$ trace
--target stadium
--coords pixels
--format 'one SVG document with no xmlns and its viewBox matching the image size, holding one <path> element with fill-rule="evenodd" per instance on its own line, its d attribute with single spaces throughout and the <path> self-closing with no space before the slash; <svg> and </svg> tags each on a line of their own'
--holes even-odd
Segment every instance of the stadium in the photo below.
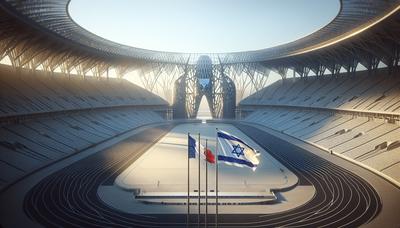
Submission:
<svg viewBox="0 0 400 228">
<path fill-rule="evenodd" d="M 289 227 L 400 227 L 400 0 L 337 0 L 338 11 L 330 21 L 316 30 L 295 40 L 256 50 L 205 53 L 155 50 L 123 44 L 95 34 L 77 23 L 71 15 L 70 5 L 78 0 L 3 0 L 0 4 L 0 227 Z M 163 37 L 154 37 L 155 42 L 163 42 Z"/>
</svg>

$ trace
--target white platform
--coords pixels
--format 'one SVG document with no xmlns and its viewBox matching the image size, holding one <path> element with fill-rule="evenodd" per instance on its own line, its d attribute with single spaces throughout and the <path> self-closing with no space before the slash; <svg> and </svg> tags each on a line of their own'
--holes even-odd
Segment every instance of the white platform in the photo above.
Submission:
<svg viewBox="0 0 400 228">
<path fill-rule="evenodd" d="M 216 128 L 229 132 L 243 139 L 256 149 L 261 152 L 260 159 L 260 164 L 256 171 L 243 167 L 243 168 L 219 164 L 219 195 L 225 198 L 232 198 L 233 204 L 238 198 L 242 199 L 250 198 L 245 195 L 261 195 L 260 201 L 275 199 L 275 196 L 271 193 L 270 189 L 277 189 L 286 188 L 295 185 L 298 180 L 296 176 L 272 157 L 243 133 L 231 125 L 221 124 L 184 124 L 176 127 L 130 166 L 117 178 L 115 184 L 125 190 L 131 191 L 143 195 L 147 195 L 146 199 L 150 199 L 150 195 L 158 199 L 165 199 L 177 194 L 177 192 L 187 192 L 187 135 L 189 131 L 197 140 L 199 132 L 201 136 L 201 142 L 204 146 L 207 138 L 209 147 L 215 154 L 215 142 Z M 198 186 L 198 159 L 190 159 L 190 189 L 193 194 L 197 194 Z M 208 185 L 209 195 L 215 194 L 215 165 L 208 165 Z M 201 159 L 201 192 L 205 191 L 205 161 Z"/>
</svg>

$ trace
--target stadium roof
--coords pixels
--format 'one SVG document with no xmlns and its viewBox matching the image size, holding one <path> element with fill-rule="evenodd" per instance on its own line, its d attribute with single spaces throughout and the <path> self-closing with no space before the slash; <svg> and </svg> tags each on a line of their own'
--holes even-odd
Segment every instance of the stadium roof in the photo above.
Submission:
<svg viewBox="0 0 400 228">
<path fill-rule="evenodd" d="M 35 37 L 34 41 L 28 43 L 32 46 L 36 46 L 36 51 L 43 49 L 52 50 L 56 52 L 68 49 L 69 55 L 77 55 L 83 58 L 92 58 L 94 62 L 119 62 L 124 61 L 129 62 L 148 61 L 168 63 L 186 63 L 190 58 L 190 62 L 196 61 L 199 56 L 205 54 L 163 52 L 132 47 L 109 41 L 90 32 L 81 27 L 72 20 L 68 12 L 69 0 L 5 0 L 0 5 L 3 17 L 0 23 L 3 33 L 1 38 L 18 37 L 18 42 L 24 42 L 24 36 Z M 314 33 L 290 43 L 270 48 L 254 51 L 227 53 L 208 53 L 214 62 L 234 63 L 270 61 L 305 54 L 342 43 L 356 35 L 361 33 L 389 17 L 396 14 L 400 8 L 400 0 L 341 0 L 341 7 L 339 13 L 330 23 Z"/>
</svg>

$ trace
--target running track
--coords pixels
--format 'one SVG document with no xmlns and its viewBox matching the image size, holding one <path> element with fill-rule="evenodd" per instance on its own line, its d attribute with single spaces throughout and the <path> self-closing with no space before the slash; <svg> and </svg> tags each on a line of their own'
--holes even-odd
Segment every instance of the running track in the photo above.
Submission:
<svg viewBox="0 0 400 228">
<path fill-rule="evenodd" d="M 116 210 L 103 203 L 97 195 L 98 186 L 113 183 L 114 179 L 129 165 L 148 149 L 155 142 L 169 131 L 173 126 L 169 125 L 163 127 L 149 129 L 126 140 L 126 142 L 133 143 L 132 150 L 114 151 L 112 157 L 107 149 L 103 151 L 81 160 L 47 177 L 37 184 L 25 197 L 24 206 L 25 213 L 33 220 L 45 226 L 64 227 L 150 227 L 169 226 L 174 227 L 186 225 L 186 215 L 150 215 L 129 214 Z M 244 132 L 299 177 L 301 185 L 313 185 L 316 190 L 315 197 L 307 203 L 297 208 L 284 212 L 266 215 L 261 213 L 254 215 L 220 215 L 218 219 L 220 226 L 273 227 L 279 226 L 302 227 L 355 227 L 369 222 L 380 212 L 381 206 L 379 196 L 370 184 L 356 175 L 336 165 L 270 134 L 246 125 L 236 124 L 238 128 Z M 192 215 L 193 226 L 197 225 L 197 215 Z M 213 218 L 210 214 L 207 222 L 213 223 Z"/>
</svg>

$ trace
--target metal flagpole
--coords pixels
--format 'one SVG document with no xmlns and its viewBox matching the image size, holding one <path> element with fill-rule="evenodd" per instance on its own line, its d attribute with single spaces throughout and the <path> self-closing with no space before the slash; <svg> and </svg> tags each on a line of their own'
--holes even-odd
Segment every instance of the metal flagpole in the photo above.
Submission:
<svg viewBox="0 0 400 228">
<path fill-rule="evenodd" d="M 207 227 L 207 223 L 208 209 L 208 167 L 207 154 L 205 154 L 206 156 L 205 178 L 206 178 L 205 191 L 205 227 Z M 208 147 L 208 139 L 206 139 L 205 146 L 205 153 L 207 153 Z"/>
<path fill-rule="evenodd" d="M 190 134 L 188 132 L 188 144 L 187 161 L 187 193 L 187 227 L 189 227 L 190 219 L 190 183 L 189 168 L 190 163 L 189 146 L 190 146 L 189 141 Z"/>
<path fill-rule="evenodd" d="M 215 223 L 217 228 L 218 226 L 218 128 L 216 128 L 217 133 L 216 138 L 216 187 L 215 192 L 216 206 L 216 210 Z"/>
<path fill-rule="evenodd" d="M 201 201 L 201 188 L 200 183 L 201 185 L 200 176 L 200 162 L 201 158 L 200 153 L 200 132 L 198 135 L 198 166 L 198 228 L 200 225 L 201 203 L 200 205 Z"/>
</svg>

